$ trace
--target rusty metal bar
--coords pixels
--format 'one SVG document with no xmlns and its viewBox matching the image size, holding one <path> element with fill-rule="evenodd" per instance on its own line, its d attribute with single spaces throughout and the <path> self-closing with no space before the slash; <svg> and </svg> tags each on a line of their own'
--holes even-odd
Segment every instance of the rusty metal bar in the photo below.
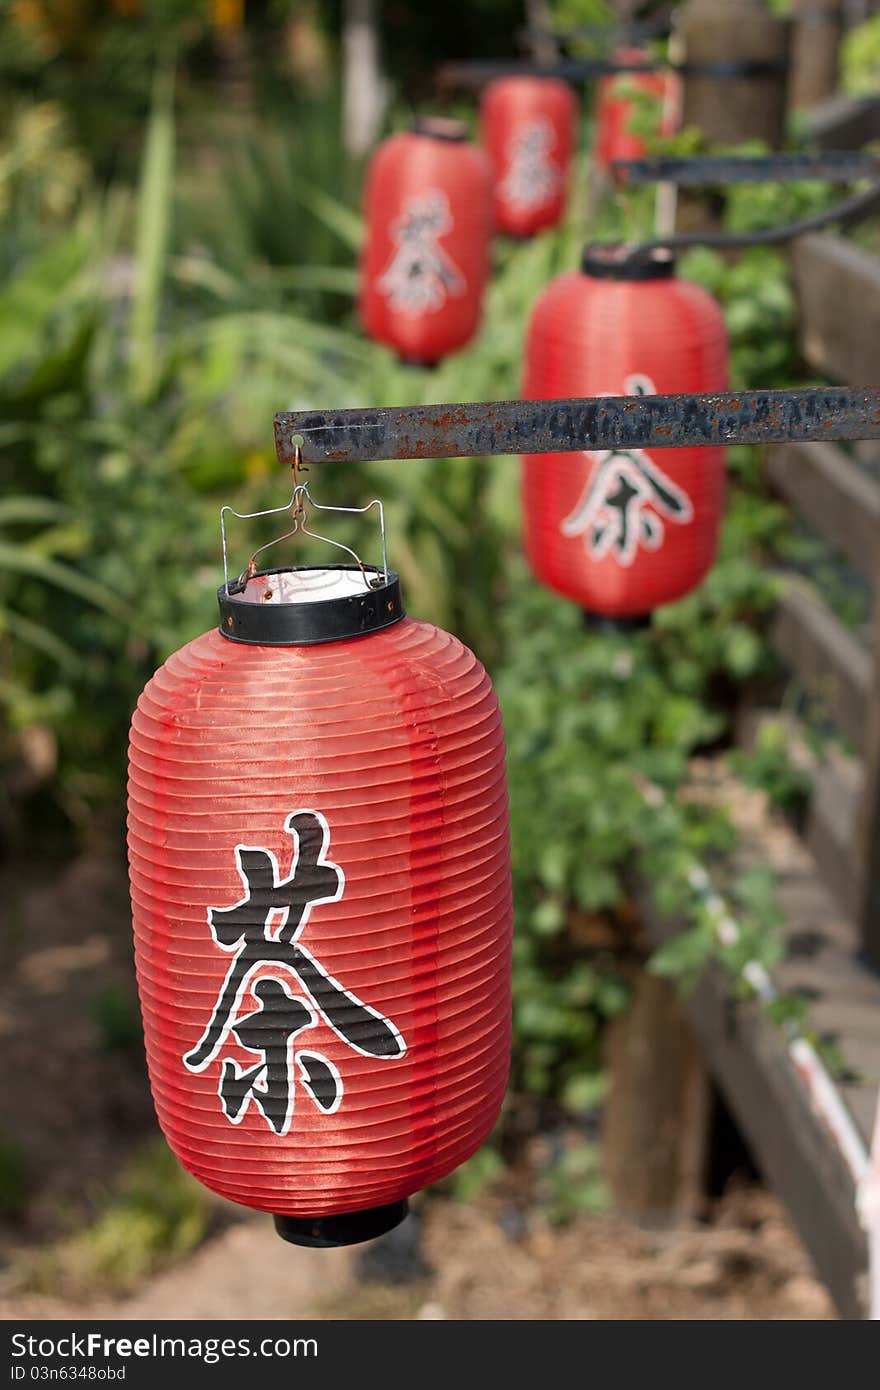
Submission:
<svg viewBox="0 0 880 1390">
<path fill-rule="evenodd" d="M 614 160 L 611 167 L 616 181 L 627 186 L 669 182 L 682 186 L 708 186 L 723 184 L 775 182 L 784 183 L 813 179 L 841 183 L 880 173 L 880 154 L 864 151 L 822 151 L 751 156 L 747 155 L 654 156 L 631 160 Z"/>
<path fill-rule="evenodd" d="M 691 395 L 661 395 L 488 402 L 281 413 L 274 418 L 278 460 L 292 466 L 298 447 L 304 463 L 463 457 L 598 450 L 865 439 L 880 439 L 880 391 L 825 387 L 814 389 Z"/>
<path fill-rule="evenodd" d="M 477 91 L 496 78 L 512 76 L 534 76 L 553 77 L 575 84 L 610 75 L 629 72 L 652 72 L 657 70 L 656 65 L 649 62 L 616 63 L 607 58 L 563 58 L 556 59 L 552 64 L 542 65 L 528 60 L 491 61 L 473 60 L 445 63 L 437 69 L 435 80 L 438 90 L 445 92 L 454 91 Z"/>
</svg>

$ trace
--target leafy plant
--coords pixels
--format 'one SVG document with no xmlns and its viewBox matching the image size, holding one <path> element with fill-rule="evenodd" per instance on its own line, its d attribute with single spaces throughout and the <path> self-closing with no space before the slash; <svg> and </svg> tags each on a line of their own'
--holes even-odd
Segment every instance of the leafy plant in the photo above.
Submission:
<svg viewBox="0 0 880 1390">
<path fill-rule="evenodd" d="M 504 1163 L 497 1149 L 489 1144 L 482 1147 L 453 1173 L 448 1180 L 448 1187 L 451 1194 L 457 1201 L 468 1203 L 476 1201 L 484 1191 L 504 1169 Z"/>
<path fill-rule="evenodd" d="M 4 1130 L 0 1129 L 0 1217 L 11 1218 L 19 1216 L 25 1210 L 31 1189 L 31 1180 L 27 1156 L 18 1141 Z"/>
<path fill-rule="evenodd" d="M 875 95 L 880 84 L 880 15 L 875 14 L 847 32 L 843 39 L 841 49 L 841 77 L 843 90 L 852 96 Z"/>
<path fill-rule="evenodd" d="M 781 722 L 768 720 L 761 725 L 754 747 L 749 753 L 738 752 L 732 755 L 732 764 L 739 777 L 748 785 L 763 790 L 774 804 L 790 814 L 802 811 L 811 792 L 812 780 L 808 773 L 792 761 L 789 746 L 789 733 Z"/>
<path fill-rule="evenodd" d="M 544 1208 L 548 1221 L 555 1225 L 565 1224 L 578 1216 L 591 1215 L 607 1210 L 609 1203 L 609 1197 L 601 1175 L 600 1156 L 597 1145 L 586 1142 L 567 1144 L 545 1175 L 542 1183 Z"/>
<path fill-rule="evenodd" d="M 130 1163 L 93 1222 L 37 1259 L 25 1280 L 27 1286 L 49 1293 L 61 1293 L 74 1298 L 92 1297 L 98 1288 L 120 1293 L 193 1250 L 205 1238 L 210 1220 L 207 1194 L 180 1166 L 162 1139 L 151 1143 Z"/>
<path fill-rule="evenodd" d="M 143 1041 L 141 1018 L 137 1003 L 131 991 L 123 989 L 118 985 L 108 985 L 97 992 L 91 1002 L 90 1012 L 99 1033 L 102 1047 L 110 1051 L 141 1054 Z"/>
</svg>

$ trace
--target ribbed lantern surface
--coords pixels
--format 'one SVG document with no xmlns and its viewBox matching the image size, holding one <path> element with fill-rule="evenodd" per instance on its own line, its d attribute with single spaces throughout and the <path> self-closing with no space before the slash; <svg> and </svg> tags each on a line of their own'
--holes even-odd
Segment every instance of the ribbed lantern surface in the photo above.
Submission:
<svg viewBox="0 0 880 1390">
<path fill-rule="evenodd" d="M 394 348 L 405 362 L 429 366 L 469 343 L 479 327 L 484 287 L 488 276 L 491 226 L 491 187 L 488 161 L 483 151 L 468 143 L 458 122 L 435 119 L 420 123 L 415 130 L 392 135 L 376 151 L 369 170 L 365 198 L 366 239 L 361 262 L 361 317 L 368 335 Z"/>
<path fill-rule="evenodd" d="M 130 748 L 129 851 L 137 970 L 153 1096 L 163 1132 L 184 1166 L 215 1193 L 282 1217 L 315 1219 L 385 1207 L 449 1173 L 481 1144 L 497 1119 L 506 1083 L 510 1040 L 511 898 L 503 737 L 496 697 L 481 663 L 453 635 L 399 615 L 399 621 L 359 636 L 309 645 L 261 645 L 209 631 L 170 657 L 145 688 L 133 717 Z M 266 589 L 279 590 L 278 576 L 269 575 L 248 586 L 255 603 Z M 383 622 L 384 589 L 375 608 Z"/>
<path fill-rule="evenodd" d="M 491 161 L 493 185 L 493 214 L 496 228 L 511 236 L 524 237 L 559 223 L 565 208 L 570 166 L 575 146 L 578 104 L 568 85 L 555 79 L 526 76 L 501 78 L 487 85 L 481 103 L 482 141 Z"/>
<path fill-rule="evenodd" d="M 523 460 L 522 485 L 524 542 L 535 577 L 593 614 L 609 618 L 642 618 L 697 586 L 715 558 L 724 498 L 724 451 L 720 448 L 653 448 L 531 456 Z M 674 275 L 672 262 L 659 256 L 640 268 L 624 270 L 607 248 L 586 248 L 583 271 L 564 274 L 551 283 L 535 303 L 527 335 L 523 397 L 554 398 L 723 391 L 727 386 L 727 340 L 721 309 L 707 291 Z"/>
<path fill-rule="evenodd" d="M 681 85 L 679 76 L 672 72 L 631 72 L 603 76 L 598 83 L 595 116 L 594 160 L 599 169 L 607 171 L 614 159 L 641 159 L 646 153 L 646 139 L 631 128 L 635 117 L 640 93 L 654 99 L 658 103 L 657 134 L 668 136 L 677 132 L 680 123 Z M 621 50 L 615 56 L 619 62 L 649 62 L 649 56 L 641 50 Z"/>
</svg>

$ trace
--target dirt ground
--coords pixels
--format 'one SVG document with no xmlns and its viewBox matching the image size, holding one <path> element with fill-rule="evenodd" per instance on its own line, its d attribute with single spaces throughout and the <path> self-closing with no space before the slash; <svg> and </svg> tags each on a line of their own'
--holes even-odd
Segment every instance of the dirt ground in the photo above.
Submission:
<svg viewBox="0 0 880 1390">
<path fill-rule="evenodd" d="M 642 1230 L 612 1215 L 590 1216 L 554 1227 L 540 1211 L 510 1202 L 510 1180 L 488 1188 L 469 1206 L 446 1200 L 419 1201 L 412 1219 L 378 1243 L 352 1250 L 316 1252 L 285 1245 L 275 1234 L 270 1220 L 222 1204 L 207 1239 L 194 1253 L 122 1293 L 29 1292 L 19 1273 L 24 1263 L 88 1221 L 100 1207 L 120 1166 L 156 1135 L 140 1050 L 131 1036 L 134 998 L 124 875 L 120 862 L 88 859 L 45 881 L 0 880 L 5 925 L 0 940 L 0 1146 L 11 1143 L 25 1165 L 29 1196 L 24 1208 L 0 1221 L 0 1318 L 205 1318 L 542 1319 L 825 1319 L 835 1315 L 777 1201 L 758 1186 L 733 1190 L 713 1208 L 706 1222 L 664 1230 Z"/>
<path fill-rule="evenodd" d="M 420 1225 L 418 1249 L 410 1248 L 411 1234 L 387 1237 L 368 1248 L 321 1252 L 299 1249 L 280 1242 L 267 1218 L 248 1217 L 222 1232 L 188 1259 L 123 1299 L 98 1298 L 85 1304 L 38 1296 L 0 1297 L 0 1317 L 42 1319 L 282 1319 L 695 1320 L 815 1320 L 835 1317 L 827 1294 L 811 1275 L 808 1261 L 773 1197 L 756 1188 L 721 1203 L 712 1226 L 645 1232 L 611 1216 L 584 1218 L 558 1229 L 532 1218 L 519 1230 L 505 1230 L 504 1214 L 478 1204 L 430 1203 Z"/>
<path fill-rule="evenodd" d="M 51 1237 L 99 1202 L 103 1188 L 122 1162 L 155 1127 L 139 1038 L 125 866 L 120 859 L 88 856 L 49 876 L 18 870 L 0 875 L 0 1144 L 12 1144 L 26 1169 L 29 1198 L 23 1232 L 17 1225 L 13 1237 L 38 1240 Z"/>
</svg>

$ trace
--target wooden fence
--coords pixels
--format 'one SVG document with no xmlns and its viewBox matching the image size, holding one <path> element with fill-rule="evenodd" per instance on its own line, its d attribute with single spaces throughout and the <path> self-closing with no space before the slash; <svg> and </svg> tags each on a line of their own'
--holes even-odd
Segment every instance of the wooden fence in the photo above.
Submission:
<svg viewBox="0 0 880 1390">
<path fill-rule="evenodd" d="M 788 1037 L 759 1005 L 738 1001 L 730 979 L 710 969 L 685 1005 L 715 1081 L 768 1182 L 778 1191 L 843 1316 L 865 1316 L 868 1246 L 857 1216 L 858 1151 L 869 1147 L 880 1082 L 880 449 L 875 445 L 788 444 L 766 451 L 766 477 L 796 521 L 824 541 L 859 584 L 875 616 L 859 631 L 845 625 L 809 578 L 795 571 L 783 575 L 770 635 L 782 668 L 822 724 L 824 750 L 818 754 L 798 708 L 783 715 L 792 755 L 810 768 L 813 788 L 802 826 L 779 825 L 778 821 L 746 829 L 740 854 L 745 865 L 770 864 L 785 915 L 785 958 L 773 974 L 778 989 L 808 998 L 812 1028 L 837 1047 L 846 1067 L 832 1100 L 843 1104 L 837 1117 Z M 816 378 L 857 386 L 880 386 L 880 259 L 841 238 L 814 235 L 792 246 L 791 269 L 798 302 L 802 355 Z M 880 136 L 880 99 L 846 101 L 835 97 L 811 114 L 812 134 L 824 148 L 855 148 Z M 748 748 L 767 718 L 780 719 L 780 708 L 766 709 L 767 690 L 747 692 L 738 722 L 738 740 Z M 667 940 L 678 925 L 661 917 L 647 892 L 643 894 L 644 917 L 655 944 Z M 736 799 L 729 772 L 715 769 L 720 791 Z"/>
</svg>

